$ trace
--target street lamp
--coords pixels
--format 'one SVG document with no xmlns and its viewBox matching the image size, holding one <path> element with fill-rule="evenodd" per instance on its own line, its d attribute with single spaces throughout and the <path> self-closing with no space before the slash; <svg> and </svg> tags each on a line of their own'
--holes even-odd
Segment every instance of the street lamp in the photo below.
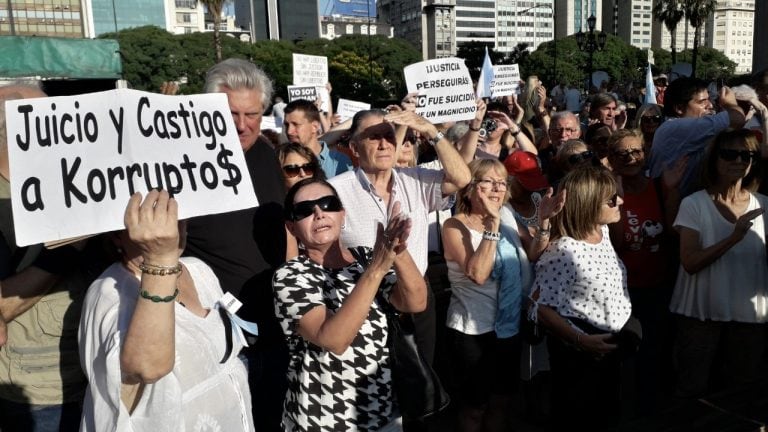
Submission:
<svg viewBox="0 0 768 432">
<path fill-rule="evenodd" d="M 577 44 L 580 50 L 588 53 L 588 77 L 586 83 L 586 93 L 589 94 L 593 71 L 593 55 L 595 51 L 602 51 L 604 48 L 606 43 L 607 37 L 606 33 L 600 31 L 596 36 L 595 31 L 596 19 L 594 15 L 592 15 L 587 19 L 588 29 L 588 34 L 580 30 L 576 35 Z"/>
</svg>

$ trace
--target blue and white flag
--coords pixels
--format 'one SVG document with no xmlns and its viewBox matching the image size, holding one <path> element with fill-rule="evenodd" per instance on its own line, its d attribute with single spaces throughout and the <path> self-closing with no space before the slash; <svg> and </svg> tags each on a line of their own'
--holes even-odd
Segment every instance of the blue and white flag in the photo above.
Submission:
<svg viewBox="0 0 768 432">
<path fill-rule="evenodd" d="M 493 66 L 490 59 L 487 46 L 485 48 L 485 57 L 478 81 L 476 91 L 476 95 L 478 98 L 491 97 L 491 84 L 494 79 L 494 75 Z"/>
<path fill-rule="evenodd" d="M 650 61 L 647 68 L 646 85 L 646 91 L 644 103 L 647 104 L 657 104 L 656 95 L 656 88 L 653 79 Z"/>
</svg>

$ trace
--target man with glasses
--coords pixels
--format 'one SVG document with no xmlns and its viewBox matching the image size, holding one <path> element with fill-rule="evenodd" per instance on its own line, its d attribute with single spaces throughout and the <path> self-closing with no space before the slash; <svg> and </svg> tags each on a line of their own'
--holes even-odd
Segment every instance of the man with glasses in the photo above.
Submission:
<svg viewBox="0 0 768 432">
<path fill-rule="evenodd" d="M 569 111 L 561 111 L 553 113 L 547 135 L 543 136 L 539 144 L 539 151 L 538 155 L 541 161 L 544 171 L 547 172 L 550 162 L 561 146 L 568 141 L 574 139 L 579 139 L 582 133 L 580 124 L 577 116 Z"/>
<path fill-rule="evenodd" d="M 667 89 L 665 99 L 664 114 L 668 119 L 656 131 L 654 136 L 650 161 L 650 173 L 653 178 L 660 177 L 664 169 L 671 166 L 682 157 L 687 156 L 689 160 L 679 188 L 682 198 L 700 189 L 700 185 L 696 177 L 706 146 L 715 135 L 728 128 L 739 129 L 743 127 L 746 121 L 744 110 L 739 106 L 736 96 L 730 88 L 724 87 L 720 90 L 719 101 L 721 112 L 714 114 L 713 104 L 710 100 L 706 82 L 697 78 L 681 77 L 672 82 Z"/>
</svg>

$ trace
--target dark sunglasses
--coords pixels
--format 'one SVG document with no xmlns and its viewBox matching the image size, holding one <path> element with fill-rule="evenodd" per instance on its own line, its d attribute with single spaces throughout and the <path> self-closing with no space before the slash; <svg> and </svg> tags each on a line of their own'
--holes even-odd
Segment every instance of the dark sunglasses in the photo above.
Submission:
<svg viewBox="0 0 768 432">
<path fill-rule="evenodd" d="M 733 161 L 740 157 L 742 162 L 749 162 L 757 158 L 759 152 L 746 150 L 722 149 L 718 149 L 718 156 L 725 161 Z"/>
<path fill-rule="evenodd" d="M 614 193 L 607 201 L 606 203 L 610 208 L 614 208 L 617 206 L 618 202 L 618 193 Z"/>
<path fill-rule="evenodd" d="M 652 116 L 641 116 L 641 121 L 644 122 L 661 123 L 663 117 L 659 115 L 654 115 Z"/>
<path fill-rule="evenodd" d="M 585 161 L 591 160 L 594 156 L 594 152 L 589 150 L 576 154 L 570 155 L 567 159 L 570 165 L 577 165 Z"/>
<path fill-rule="evenodd" d="M 285 173 L 287 177 L 292 178 L 300 175 L 300 170 L 303 170 L 305 174 L 309 176 L 313 176 L 316 168 L 316 165 L 313 163 L 306 163 L 308 164 L 298 165 L 294 164 L 288 165 L 283 166 L 282 168 Z"/>
<path fill-rule="evenodd" d="M 315 200 L 302 201 L 297 203 L 294 203 L 293 208 L 289 215 L 289 219 L 295 222 L 303 219 L 312 215 L 316 206 L 321 210 L 325 212 L 338 212 L 343 210 L 343 206 L 339 198 L 333 195 L 328 195 Z"/>
</svg>

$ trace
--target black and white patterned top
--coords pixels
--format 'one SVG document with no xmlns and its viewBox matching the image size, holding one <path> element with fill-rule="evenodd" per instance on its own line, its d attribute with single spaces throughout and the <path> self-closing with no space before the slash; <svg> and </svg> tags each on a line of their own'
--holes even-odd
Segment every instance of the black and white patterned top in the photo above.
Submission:
<svg viewBox="0 0 768 432">
<path fill-rule="evenodd" d="M 336 355 L 308 342 L 298 334 L 298 325 L 301 318 L 313 308 L 323 305 L 334 314 L 353 290 L 371 257 L 372 249 L 358 248 L 365 253 L 365 263 L 356 262 L 340 269 L 325 268 L 302 255 L 287 262 L 277 270 L 273 279 L 273 286 L 276 298 L 275 311 L 287 339 L 290 356 L 288 375 L 288 390 L 284 404 L 283 427 L 285 431 L 377 431 L 395 417 L 394 400 L 389 363 L 389 351 L 386 343 L 388 332 L 386 315 L 374 299 L 367 318 L 349 348 L 341 355 Z M 379 288 L 387 299 L 396 279 L 395 272 L 390 269 Z"/>
<path fill-rule="evenodd" d="M 611 245 L 607 225 L 602 225 L 602 241 L 596 245 L 568 237 L 562 237 L 550 243 L 537 263 L 534 287 L 541 290 L 538 303 L 554 308 L 561 316 L 581 319 L 602 330 L 609 332 L 619 332 L 631 315 L 631 304 L 626 286 L 626 269 Z"/>
</svg>

